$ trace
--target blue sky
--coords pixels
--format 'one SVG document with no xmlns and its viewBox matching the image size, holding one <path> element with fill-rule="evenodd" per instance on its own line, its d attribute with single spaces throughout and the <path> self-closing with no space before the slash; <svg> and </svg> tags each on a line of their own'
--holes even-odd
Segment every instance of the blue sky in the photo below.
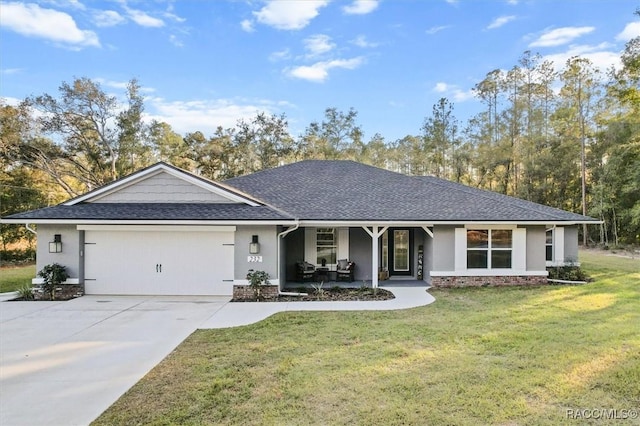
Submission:
<svg viewBox="0 0 640 426">
<path fill-rule="evenodd" d="M 117 1 L 54 0 L 15 2 L 3 0 L 0 4 L 0 96 L 11 104 L 30 95 L 57 94 L 60 83 L 84 76 L 100 82 L 104 90 L 120 97 L 127 81 L 136 77 L 144 88 L 146 117 L 168 122 L 179 133 L 202 130 L 208 137 L 217 126 L 232 127 L 239 118 L 249 118 L 259 111 L 287 114 L 292 135 L 299 136 L 312 121 L 321 121 L 327 106 L 346 111 L 353 106 L 367 141 L 377 132 L 390 142 L 409 134 L 419 134 L 424 118 L 431 114 L 433 104 L 445 96 L 454 104 L 454 112 L 461 123 L 483 108 L 470 91 L 490 70 L 512 68 L 526 49 L 562 65 L 572 55 L 587 57 L 603 70 L 617 65 L 626 40 L 640 35 L 640 20 L 633 13 L 640 5 L 640 0 L 379 0 L 224 0 L 206 1 L 122 0 Z"/>
</svg>

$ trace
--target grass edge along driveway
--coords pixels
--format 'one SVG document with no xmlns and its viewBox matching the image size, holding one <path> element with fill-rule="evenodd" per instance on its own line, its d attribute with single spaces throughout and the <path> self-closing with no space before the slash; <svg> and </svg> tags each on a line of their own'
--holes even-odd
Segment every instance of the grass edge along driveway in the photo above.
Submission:
<svg viewBox="0 0 640 426">
<path fill-rule="evenodd" d="M 35 264 L 28 264 L 30 265 L 10 266 L 4 266 L 0 268 L 0 293 L 15 291 L 22 287 L 31 285 L 32 280 L 36 275 L 36 268 Z"/>
<path fill-rule="evenodd" d="M 607 420 L 588 418 L 605 411 L 620 416 L 634 416 L 640 404 L 640 261 L 581 252 L 582 267 L 597 280 L 584 286 L 547 286 L 531 288 L 496 288 L 433 290 L 436 302 L 430 306 L 395 312 L 286 312 L 245 328 L 197 331 L 96 420 L 95 424 L 414 424 L 476 424 L 543 425 L 600 423 Z M 640 420 L 630 418 L 623 424 L 640 424 Z"/>
</svg>

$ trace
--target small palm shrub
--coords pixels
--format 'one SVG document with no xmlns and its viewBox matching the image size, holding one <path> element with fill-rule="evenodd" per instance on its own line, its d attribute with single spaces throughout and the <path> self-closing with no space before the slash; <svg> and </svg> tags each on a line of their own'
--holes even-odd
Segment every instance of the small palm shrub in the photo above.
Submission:
<svg viewBox="0 0 640 426">
<path fill-rule="evenodd" d="M 26 284 L 17 289 L 17 290 L 19 297 L 23 300 L 34 300 L 33 288 L 30 284 Z"/>
</svg>

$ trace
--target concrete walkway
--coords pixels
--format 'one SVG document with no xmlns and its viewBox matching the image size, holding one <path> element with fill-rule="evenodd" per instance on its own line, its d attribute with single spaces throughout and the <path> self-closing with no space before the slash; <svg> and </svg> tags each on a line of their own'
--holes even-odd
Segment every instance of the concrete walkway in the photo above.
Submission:
<svg viewBox="0 0 640 426">
<path fill-rule="evenodd" d="M 393 300 L 369 302 L 285 302 L 229 303 L 229 297 L 117 296 L 86 296 L 66 302 L 0 302 L 0 426 L 39 425 L 87 425 L 96 418 L 198 328 L 221 328 L 252 324 L 278 312 L 310 310 L 385 310 L 402 309 L 426 305 L 435 300 L 423 287 L 385 287 L 397 296 Z"/>
<path fill-rule="evenodd" d="M 387 286 L 383 288 L 394 293 L 395 299 L 380 301 L 372 301 L 368 302 L 360 301 L 336 302 L 323 301 L 287 302 L 255 302 L 229 303 L 224 306 L 215 314 L 197 328 L 204 329 L 224 328 L 251 324 L 262 320 L 278 312 L 293 311 L 356 311 L 379 310 L 392 310 L 405 309 L 428 305 L 434 302 L 435 298 L 426 292 L 426 287 Z"/>
</svg>

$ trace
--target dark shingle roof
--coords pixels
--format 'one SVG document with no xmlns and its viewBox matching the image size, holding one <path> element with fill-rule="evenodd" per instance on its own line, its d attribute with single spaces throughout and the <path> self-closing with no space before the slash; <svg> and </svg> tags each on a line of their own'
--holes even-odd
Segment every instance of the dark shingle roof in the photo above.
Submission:
<svg viewBox="0 0 640 426">
<path fill-rule="evenodd" d="M 362 220 L 385 221 L 537 221 L 544 222 L 567 221 L 596 221 L 591 218 L 483 190 L 476 189 L 433 177 L 412 177 L 351 161 L 336 161 L 308 160 L 224 181 L 229 185 L 254 196 L 270 205 L 287 212 L 302 220 L 340 220 L 349 221 Z"/>
<path fill-rule="evenodd" d="M 469 187 L 433 177 L 413 177 L 350 161 L 308 160 L 228 180 L 224 183 L 255 198 L 268 205 L 252 206 L 246 204 L 184 203 L 93 203 L 81 202 L 71 205 L 61 205 L 12 215 L 5 218 L 12 221 L 23 220 L 137 220 L 144 221 L 167 220 L 179 221 L 200 220 L 223 221 L 279 220 L 360 221 L 451 221 L 462 222 L 471 221 L 556 222 L 561 221 L 574 222 L 597 221 L 591 218 L 492 192 Z"/>
<path fill-rule="evenodd" d="M 60 205 L 12 215 L 6 219 L 21 219 L 38 220 L 47 219 L 62 220 L 66 219 L 89 220 L 217 220 L 223 221 L 262 220 L 285 220 L 290 218 L 280 212 L 265 206 L 254 207 L 243 204 L 177 203 L 82 203 L 70 206 Z"/>
</svg>

